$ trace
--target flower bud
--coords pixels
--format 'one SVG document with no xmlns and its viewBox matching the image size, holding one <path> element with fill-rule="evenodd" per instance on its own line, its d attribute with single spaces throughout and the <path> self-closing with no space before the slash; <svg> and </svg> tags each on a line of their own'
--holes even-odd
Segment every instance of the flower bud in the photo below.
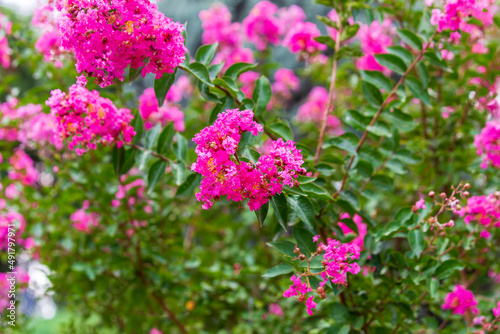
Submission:
<svg viewBox="0 0 500 334">
<path fill-rule="evenodd" d="M 447 194 L 446 196 L 446 192 L 445 194 L 444 192 L 440 194 L 440 196 L 442 199 L 446 198 Z"/>
<path fill-rule="evenodd" d="M 300 250 L 297 246 L 296 244 L 293 252 L 297 255 L 301 254 L 300 253 Z"/>
<path fill-rule="evenodd" d="M 317 248 L 317 254 L 321 254 L 323 251 L 324 250 L 322 245 L 319 245 Z"/>
<path fill-rule="evenodd" d="M 328 261 L 326 260 L 322 260 L 321 265 L 322 263 L 323 267 L 326 267 L 328 263 Z"/>
<path fill-rule="evenodd" d="M 317 293 L 320 294 L 324 294 L 325 293 L 324 288 L 320 286 L 320 287 L 317 288 Z"/>
<path fill-rule="evenodd" d="M 416 206 L 414 204 L 411 209 L 412 212 L 414 213 L 418 212 L 418 210 Z"/>
<path fill-rule="evenodd" d="M 467 183 L 464 185 L 464 189 L 470 189 L 471 185 L 468 183 Z"/>
<path fill-rule="evenodd" d="M 298 301 L 300 302 L 304 302 L 306 299 L 305 295 L 301 295 L 298 297 Z"/>
<path fill-rule="evenodd" d="M 430 191 L 428 194 L 429 197 L 434 197 L 435 196 L 435 192 L 434 191 Z"/>
<path fill-rule="evenodd" d="M 304 254 L 300 254 L 299 256 L 299 260 L 303 261 L 306 260 L 306 256 Z"/>
<path fill-rule="evenodd" d="M 432 225 L 436 223 L 437 221 L 435 217 L 430 217 L 428 220 L 428 222 Z"/>
<path fill-rule="evenodd" d="M 463 194 L 464 197 L 469 197 L 470 195 L 471 194 L 467 191 L 463 192 Z"/>
</svg>

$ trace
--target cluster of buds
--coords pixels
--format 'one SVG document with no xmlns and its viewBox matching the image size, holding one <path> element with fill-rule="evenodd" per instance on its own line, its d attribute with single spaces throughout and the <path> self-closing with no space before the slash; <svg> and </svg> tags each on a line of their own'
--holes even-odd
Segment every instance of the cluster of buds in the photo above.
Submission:
<svg viewBox="0 0 500 334">
<path fill-rule="evenodd" d="M 320 242 L 317 244 L 316 251 L 312 253 L 309 257 L 302 253 L 299 247 L 295 246 L 294 252 L 297 256 L 293 260 L 307 261 L 307 267 L 304 272 L 292 275 L 291 280 L 294 283 L 282 294 L 286 299 L 295 296 L 298 301 L 306 304 L 308 314 L 312 316 L 312 309 L 316 307 L 316 303 L 313 302 L 314 295 L 306 296 L 308 292 L 314 292 L 322 299 L 326 298 L 325 286 L 329 281 L 333 284 L 347 286 L 347 273 L 356 274 L 360 273 L 360 266 L 351 260 L 359 259 L 360 253 L 360 249 L 358 245 L 352 243 L 348 244 L 329 238 L 326 244 Z M 311 270 L 311 262 L 315 256 L 323 256 L 321 263 L 324 270 Z M 320 276 L 322 280 L 317 288 L 313 288 L 308 277 Z M 319 240 L 320 236 L 316 236 L 312 238 L 315 243 Z M 306 282 L 300 281 L 304 277 Z"/>
</svg>

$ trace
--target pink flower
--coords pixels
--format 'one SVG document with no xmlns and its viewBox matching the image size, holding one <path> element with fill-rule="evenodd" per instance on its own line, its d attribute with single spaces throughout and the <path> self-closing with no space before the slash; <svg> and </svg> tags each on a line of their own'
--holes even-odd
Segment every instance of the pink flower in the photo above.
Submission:
<svg viewBox="0 0 500 334">
<path fill-rule="evenodd" d="M 280 317 L 284 317 L 284 313 L 282 309 L 279 305 L 275 303 L 271 303 L 269 306 L 269 314 L 273 314 Z"/>
<path fill-rule="evenodd" d="M 464 315 L 468 310 L 474 314 L 478 314 L 477 303 L 473 293 L 469 290 L 460 285 L 456 285 L 453 291 L 449 293 L 445 298 L 445 302 L 442 306 L 443 309 L 448 309 L 452 310 L 454 314 L 459 314 Z"/>
<path fill-rule="evenodd" d="M 306 302 L 307 313 L 312 316 L 313 315 L 312 310 L 314 308 L 316 308 L 317 303 L 313 302 L 314 295 L 310 295 Z"/>
<path fill-rule="evenodd" d="M 207 10 L 203 10 L 199 13 L 199 17 L 202 22 L 202 27 L 203 31 L 202 36 L 202 40 L 203 44 L 212 44 L 216 42 L 219 43 L 218 47 L 220 51 L 227 48 L 235 48 L 241 45 L 242 37 L 240 23 L 231 23 L 231 14 L 227 7 L 221 3 L 215 3 Z"/>
<path fill-rule="evenodd" d="M 280 8 L 278 11 L 278 16 L 281 22 L 280 26 L 281 30 L 280 34 L 283 35 L 287 33 L 291 28 L 297 24 L 306 21 L 306 15 L 302 8 L 296 5 L 292 5 L 287 8 L 287 7 Z"/>
<path fill-rule="evenodd" d="M 280 41 L 281 29 L 280 25 L 281 23 L 279 19 L 276 15 L 278 11 L 278 7 L 274 4 L 268 1 L 261 1 L 256 4 L 247 17 L 243 20 L 242 24 L 243 30 L 248 40 L 256 45 L 257 50 L 265 50 L 268 44 L 274 45 L 278 45 Z"/>
<path fill-rule="evenodd" d="M 174 122 L 174 127 L 176 131 L 181 132 L 185 130 L 184 118 L 184 114 L 174 102 L 179 102 L 182 98 L 182 92 L 173 84 L 167 95 L 164 103 L 159 109 L 157 99 L 153 88 L 147 88 L 139 98 L 139 104 L 138 108 L 141 115 L 144 120 L 145 129 L 151 129 L 155 124 L 160 123 L 164 126 L 170 122 Z"/>
<path fill-rule="evenodd" d="M 415 207 L 420 210 L 421 209 L 425 210 L 426 209 L 425 202 L 425 201 L 422 197 L 420 200 L 416 202 Z"/>
<path fill-rule="evenodd" d="M 432 25 L 436 25 L 439 32 L 446 30 L 456 31 L 457 30 L 467 30 L 468 28 L 465 18 L 472 17 L 482 22 L 483 26 L 487 26 L 493 22 L 494 13 L 496 9 L 495 5 L 495 1 L 457 0 L 446 0 L 443 10 L 439 9 L 433 9 L 430 21 Z"/>
<path fill-rule="evenodd" d="M 249 110 L 240 111 L 236 109 L 219 114 L 214 124 L 201 130 L 193 139 L 197 146 L 195 151 L 199 155 L 197 160 L 190 168 L 203 176 L 200 187 L 200 192 L 196 194 L 197 200 L 203 202 L 203 208 L 208 209 L 225 195 L 228 201 L 248 201 L 248 205 L 251 210 L 257 210 L 277 193 L 281 193 L 283 185 L 296 186 L 298 175 L 306 172 L 301 166 L 304 162 L 300 153 L 295 147 L 294 141 L 284 142 L 281 138 L 273 142 L 267 154 L 261 156 L 254 167 L 252 163 L 240 161 L 236 155 L 242 134 L 248 131 L 254 136 L 263 131 L 263 126 L 253 121 L 253 113 Z"/>
<path fill-rule="evenodd" d="M 11 180 L 20 181 L 23 185 L 32 186 L 35 184 L 38 178 L 38 173 L 34 166 L 33 160 L 22 150 L 18 150 L 10 157 L 9 162 L 14 170 L 9 170 L 8 176 Z"/>
<path fill-rule="evenodd" d="M 289 30 L 283 41 L 283 46 L 287 47 L 293 54 L 302 53 L 308 55 L 313 55 L 321 51 L 326 49 L 326 45 L 320 43 L 314 40 L 314 38 L 320 36 L 321 34 L 315 24 L 310 22 L 299 22 Z"/>
<path fill-rule="evenodd" d="M 386 47 L 392 46 L 395 29 L 391 20 L 386 19 L 381 23 L 376 20 L 369 24 L 362 24 L 357 34 L 364 55 L 358 59 L 356 65 L 359 70 L 382 71 L 387 75 L 390 71 L 378 63 L 373 55 L 376 54 L 386 53 Z"/>
<path fill-rule="evenodd" d="M 474 142 L 475 147 L 476 146 L 478 155 L 482 156 L 483 160 L 481 166 L 484 170 L 488 167 L 488 163 L 495 167 L 500 168 L 500 146 L 499 142 L 500 138 L 500 124 L 496 122 L 488 122 L 482 130 L 480 134 L 476 135 Z"/>
<path fill-rule="evenodd" d="M 367 233 L 367 226 L 359 215 L 355 214 L 352 220 L 356 225 L 358 228 L 358 236 L 350 242 L 356 244 L 362 251 L 364 248 L 364 239 Z M 340 222 L 338 224 L 344 234 L 355 233 L 348 227 L 344 223 Z M 347 213 L 345 213 L 340 216 L 341 219 L 347 218 L 350 218 L 350 215 Z"/>
<path fill-rule="evenodd" d="M 68 147 L 72 150 L 74 149 L 78 155 L 81 155 L 89 149 L 96 149 L 98 144 L 105 145 L 115 143 L 120 147 L 124 142 L 130 142 L 135 133 L 134 129 L 130 124 L 133 117 L 129 109 L 118 109 L 109 99 L 101 97 L 97 91 L 90 91 L 79 85 L 72 85 L 67 94 L 58 89 L 51 92 L 51 96 L 46 103 L 51 109 L 51 114 L 56 118 L 56 132 L 62 139 L 69 138 L 68 143 Z"/>
<path fill-rule="evenodd" d="M 177 66 L 184 61 L 186 50 L 182 33 L 184 26 L 164 16 L 158 9 L 156 3 L 150 1 L 134 0 L 115 0 L 111 2 L 103 0 L 69 0 L 62 2 L 56 2 L 56 8 L 62 13 L 58 18 L 58 23 L 61 33 L 61 46 L 68 50 L 73 50 L 76 60 L 76 68 L 78 72 L 95 78 L 97 82 L 102 88 L 112 84 L 115 78 L 123 82 L 125 69 L 129 64 L 132 69 L 142 68 L 142 76 L 152 72 L 159 78 L 165 73 L 172 73 Z"/>
<path fill-rule="evenodd" d="M 149 333 L 150 334 L 163 334 L 163 332 L 162 332 L 156 328 L 152 328 Z"/>
<path fill-rule="evenodd" d="M 492 309 L 492 312 L 495 317 L 496 318 L 500 317 L 500 301 L 498 301 L 497 306 L 497 307 Z"/>
<path fill-rule="evenodd" d="M 0 249 L 7 250 L 9 234 L 9 226 L 12 228 L 14 225 L 16 233 L 16 241 L 20 242 L 24 241 L 19 237 L 24 233 L 26 224 L 24 217 L 20 214 L 14 211 L 11 211 L 5 214 L 0 214 Z"/>
<path fill-rule="evenodd" d="M 328 91 L 323 87 L 317 87 L 313 88 L 309 94 L 305 103 L 298 108 L 297 119 L 300 122 L 314 122 L 318 126 L 321 124 L 324 113 L 327 107 L 329 96 Z M 327 130 L 330 135 L 339 135 L 343 133 L 340 120 L 335 115 L 328 115 L 327 120 Z"/>
<path fill-rule="evenodd" d="M 70 218 L 73 224 L 72 225 L 78 230 L 86 233 L 90 233 L 92 228 L 99 225 L 98 217 L 97 213 L 87 213 L 86 210 L 90 207 L 87 199 L 83 204 L 82 208 L 71 214 Z"/>
<path fill-rule="evenodd" d="M 290 279 L 293 283 L 283 294 L 283 297 L 288 298 L 292 297 L 293 296 L 303 295 L 312 290 L 310 288 L 309 289 L 306 283 L 302 283 L 301 280 L 300 276 L 298 276 L 292 275 Z"/>
</svg>

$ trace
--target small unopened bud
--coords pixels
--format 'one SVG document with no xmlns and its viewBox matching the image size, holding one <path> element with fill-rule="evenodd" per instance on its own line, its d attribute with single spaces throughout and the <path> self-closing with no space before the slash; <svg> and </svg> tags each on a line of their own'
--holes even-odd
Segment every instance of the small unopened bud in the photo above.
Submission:
<svg viewBox="0 0 500 334">
<path fill-rule="evenodd" d="M 435 192 L 434 191 L 430 191 L 428 194 L 429 197 L 434 197 L 435 196 Z"/>
<path fill-rule="evenodd" d="M 305 295 L 300 295 L 298 299 L 299 302 L 304 302 L 306 299 Z"/>
<path fill-rule="evenodd" d="M 462 208 L 463 207 L 459 204 L 456 206 L 457 210 L 461 210 Z"/>
<path fill-rule="evenodd" d="M 495 325 L 494 328 L 494 330 L 498 330 L 499 329 L 499 325 Z"/>
<path fill-rule="evenodd" d="M 317 290 L 318 295 L 319 294 L 323 294 L 325 292 L 323 287 L 318 287 Z"/>
<path fill-rule="evenodd" d="M 456 197 L 454 196 L 452 196 L 451 199 L 451 201 L 456 201 Z"/>
<path fill-rule="evenodd" d="M 464 197 L 469 197 L 470 195 L 471 194 L 467 191 L 463 192 L 463 194 Z"/>
<path fill-rule="evenodd" d="M 454 222 L 453 220 L 448 221 L 450 222 L 443 224 L 448 227 L 453 227 L 455 223 Z"/>
<path fill-rule="evenodd" d="M 293 252 L 297 255 L 300 254 L 300 250 L 297 246 L 296 244 Z"/>
<path fill-rule="evenodd" d="M 500 191 L 496 191 L 494 194 L 494 196 L 498 198 L 499 196 L 500 198 Z"/>
<path fill-rule="evenodd" d="M 324 250 L 322 245 L 319 245 L 317 248 L 317 253 L 320 254 L 324 251 L 322 250 Z"/>
<path fill-rule="evenodd" d="M 304 254 L 300 254 L 299 256 L 299 260 L 303 261 L 306 260 L 306 256 Z"/>
<path fill-rule="evenodd" d="M 464 189 L 470 189 L 471 187 L 472 186 L 468 183 L 467 182 L 464 186 Z"/>
<path fill-rule="evenodd" d="M 435 217 L 430 217 L 428 220 L 431 225 L 435 224 L 437 220 L 436 219 Z"/>
<path fill-rule="evenodd" d="M 446 198 L 447 194 L 446 196 L 446 192 L 445 194 L 444 192 L 440 194 L 440 196 L 442 199 Z"/>
<path fill-rule="evenodd" d="M 319 295 L 321 299 L 326 299 L 327 298 L 326 293 L 323 293 Z"/>
<path fill-rule="evenodd" d="M 415 213 L 419 211 L 418 210 L 416 206 L 414 204 L 411 209 L 411 211 Z"/>
<path fill-rule="evenodd" d="M 328 263 L 328 261 L 326 260 L 322 260 L 321 265 L 322 263 L 323 267 L 326 267 Z"/>
</svg>

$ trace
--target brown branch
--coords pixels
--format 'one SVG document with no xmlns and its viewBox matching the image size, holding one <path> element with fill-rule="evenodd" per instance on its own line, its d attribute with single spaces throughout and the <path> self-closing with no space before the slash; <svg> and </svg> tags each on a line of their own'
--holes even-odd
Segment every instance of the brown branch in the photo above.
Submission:
<svg viewBox="0 0 500 334">
<path fill-rule="evenodd" d="M 343 28 L 339 25 L 339 31 L 335 42 L 334 57 L 332 68 L 328 102 L 323 114 L 320 131 L 318 143 L 316 150 L 314 161 L 315 165 L 318 163 L 322 145 L 323 145 L 324 137 L 328 116 L 333 109 L 334 105 L 334 101 L 336 96 L 335 91 L 336 78 L 337 70 L 338 60 L 336 59 L 337 53 L 340 47 L 340 36 Z"/>
<path fill-rule="evenodd" d="M 427 49 L 431 42 L 434 38 L 437 32 L 436 30 L 429 40 L 425 47 L 421 50 L 415 59 L 405 72 L 381 105 L 372 119 L 369 125 L 370 127 L 374 125 L 384 109 L 395 95 L 398 88 L 403 82 L 408 75 L 422 58 L 424 53 Z M 347 181 L 348 175 L 354 161 L 356 155 L 353 155 L 349 161 L 347 166 L 346 171 L 342 179 L 341 186 L 333 196 L 333 198 L 338 197 L 343 190 Z M 356 153 L 359 152 L 367 137 L 369 132 L 368 130 L 365 130 L 356 148 Z"/>
</svg>

